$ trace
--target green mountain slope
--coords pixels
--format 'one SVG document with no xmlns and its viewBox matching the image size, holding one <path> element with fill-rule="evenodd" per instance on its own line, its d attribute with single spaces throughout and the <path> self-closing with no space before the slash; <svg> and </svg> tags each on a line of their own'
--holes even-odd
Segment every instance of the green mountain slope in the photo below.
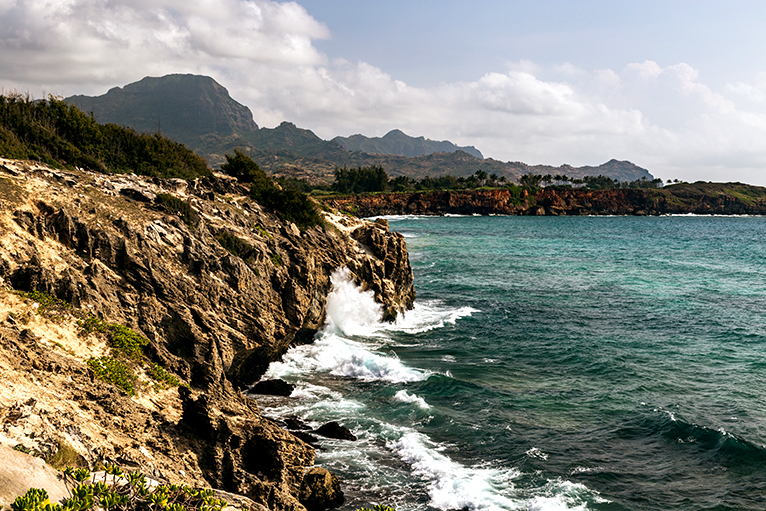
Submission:
<svg viewBox="0 0 766 511">
<path fill-rule="evenodd" d="M 158 132 L 196 149 L 206 135 L 230 136 L 238 132 L 254 132 L 258 129 L 249 108 L 233 100 L 226 89 L 210 77 L 185 74 L 175 74 L 158 78 L 148 77 L 126 86 L 113 88 L 102 96 L 92 97 L 79 95 L 65 98 L 66 102 L 77 106 L 84 111 L 91 112 L 99 122 L 128 126 L 140 132 L 149 133 Z"/>
<path fill-rule="evenodd" d="M 351 151 L 356 151 L 374 154 L 380 154 L 397 155 L 411 157 L 421 156 L 441 152 L 449 153 L 461 150 L 479 159 L 483 158 L 482 153 L 473 146 L 460 147 L 449 141 L 436 141 L 420 137 L 411 137 L 399 130 L 393 130 L 382 137 L 369 138 L 359 134 L 348 137 L 336 137 L 332 140 L 338 143 L 344 148 Z"/>
</svg>

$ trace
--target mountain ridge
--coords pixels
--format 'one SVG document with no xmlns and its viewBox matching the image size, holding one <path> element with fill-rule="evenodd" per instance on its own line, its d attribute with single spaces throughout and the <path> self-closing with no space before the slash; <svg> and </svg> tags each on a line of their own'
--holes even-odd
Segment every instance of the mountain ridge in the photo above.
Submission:
<svg viewBox="0 0 766 511">
<path fill-rule="evenodd" d="M 449 153 L 462 150 L 480 159 L 484 158 L 481 152 L 473 146 L 459 146 L 447 140 L 439 141 L 428 139 L 422 136 L 418 137 L 412 137 L 397 129 L 393 129 L 382 137 L 369 137 L 359 134 L 344 137 L 338 136 L 332 139 L 346 149 L 352 151 L 364 152 L 370 154 L 386 154 L 410 157 L 422 156 L 434 153 L 443 152 Z"/>
<path fill-rule="evenodd" d="M 343 136 L 324 141 L 310 130 L 297 127 L 294 123 L 285 121 L 275 128 L 259 128 L 253 119 L 250 109 L 231 98 L 227 89 L 208 76 L 175 74 L 157 78 L 148 77 L 123 87 L 116 87 L 99 97 L 73 96 L 64 100 L 92 113 L 98 121 L 125 125 L 140 131 L 152 132 L 159 129 L 162 133 L 183 143 L 205 158 L 213 168 L 225 163 L 225 156 L 240 148 L 270 174 L 305 179 L 316 184 L 333 182 L 335 167 L 382 166 L 391 177 L 403 175 L 419 179 L 426 176 L 452 175 L 456 177 L 466 177 L 480 170 L 516 181 L 524 174 L 565 174 L 573 178 L 602 174 L 624 182 L 643 178 L 654 179 L 650 172 L 630 162 L 613 160 L 598 166 L 574 167 L 570 166 L 530 165 L 520 162 L 503 162 L 469 152 L 473 147 L 459 147 L 447 141 L 435 142 L 423 137 L 411 137 L 396 129 L 381 138 L 408 147 L 454 148 L 454 151 L 409 156 L 351 151 L 342 145 Z"/>
</svg>

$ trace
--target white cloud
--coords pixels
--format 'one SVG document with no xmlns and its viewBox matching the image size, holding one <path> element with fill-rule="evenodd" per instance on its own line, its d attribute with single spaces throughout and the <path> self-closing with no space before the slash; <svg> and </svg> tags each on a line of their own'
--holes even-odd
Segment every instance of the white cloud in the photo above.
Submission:
<svg viewBox="0 0 766 511">
<path fill-rule="evenodd" d="M 110 0 L 72 0 L 53 2 L 42 0 L 0 0 L 0 87 L 66 94 L 102 94 L 107 89 L 149 76 L 188 72 L 210 75 L 227 87 L 234 98 L 250 107 L 259 126 L 273 126 L 286 119 L 325 138 L 356 133 L 379 136 L 394 128 L 435 139 L 448 139 L 460 145 L 474 145 L 486 155 L 499 159 L 552 164 L 596 165 L 612 158 L 629 159 L 664 178 L 699 179 L 735 179 L 766 184 L 766 177 L 754 179 L 766 165 L 766 74 L 749 81 L 732 83 L 719 90 L 704 81 L 699 70 L 683 62 L 667 66 L 648 60 L 618 69 L 583 70 L 569 63 L 547 67 L 527 60 L 508 64 L 505 72 L 488 72 L 474 81 L 456 81 L 431 87 L 412 87 L 374 65 L 324 56 L 313 43 L 330 35 L 327 27 L 310 16 L 300 4 L 258 0 Z"/>
<path fill-rule="evenodd" d="M 312 44 L 313 39 L 329 37 L 329 30 L 295 3 L 278 3 L 265 0 L 171 1 L 159 2 L 118 0 L 107 2 L 96 0 L 71 0 L 63 2 L 29 0 L 0 3 L 0 78 L 10 81 L 66 88 L 68 84 L 121 84 L 144 76 L 183 71 L 191 72 L 230 67 L 243 69 L 250 65 L 288 66 L 319 65 L 325 58 Z"/>
</svg>

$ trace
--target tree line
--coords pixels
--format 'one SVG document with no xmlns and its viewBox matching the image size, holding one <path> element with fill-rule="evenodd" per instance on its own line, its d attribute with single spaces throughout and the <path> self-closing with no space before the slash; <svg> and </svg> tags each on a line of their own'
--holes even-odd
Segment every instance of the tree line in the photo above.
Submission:
<svg viewBox="0 0 766 511">
<path fill-rule="evenodd" d="M 353 168 L 336 168 L 334 172 L 334 181 L 329 189 L 339 193 L 366 193 L 390 191 L 395 192 L 412 192 L 416 191 L 473 189 L 484 187 L 516 187 L 516 185 L 507 181 L 506 177 L 479 170 L 467 177 L 458 177 L 447 175 L 434 177 L 428 176 L 418 179 L 405 176 L 390 178 L 381 166 L 361 167 Z M 530 191 L 534 191 L 542 187 L 581 188 L 595 190 L 601 189 L 658 188 L 662 186 L 662 179 L 649 180 L 644 178 L 628 182 L 624 182 L 603 175 L 578 178 L 571 178 L 565 175 L 542 175 L 527 173 L 520 177 L 520 186 Z"/>
</svg>

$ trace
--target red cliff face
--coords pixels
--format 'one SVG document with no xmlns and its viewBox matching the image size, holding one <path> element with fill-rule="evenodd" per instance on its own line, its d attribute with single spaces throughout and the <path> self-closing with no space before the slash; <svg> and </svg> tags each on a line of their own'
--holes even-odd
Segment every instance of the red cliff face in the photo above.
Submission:
<svg viewBox="0 0 766 511">
<path fill-rule="evenodd" d="M 336 197 L 325 199 L 326 204 L 339 210 L 349 212 L 359 217 L 412 214 L 417 215 L 471 214 L 528 215 L 648 215 L 675 214 L 752 214 L 757 215 L 766 214 L 766 189 L 736 184 L 711 184 L 676 186 L 660 189 L 629 189 L 593 190 L 558 188 L 543 188 L 531 196 L 524 190 L 515 194 L 509 189 L 417 192 L 409 193 L 383 193 L 371 195 Z"/>
</svg>

